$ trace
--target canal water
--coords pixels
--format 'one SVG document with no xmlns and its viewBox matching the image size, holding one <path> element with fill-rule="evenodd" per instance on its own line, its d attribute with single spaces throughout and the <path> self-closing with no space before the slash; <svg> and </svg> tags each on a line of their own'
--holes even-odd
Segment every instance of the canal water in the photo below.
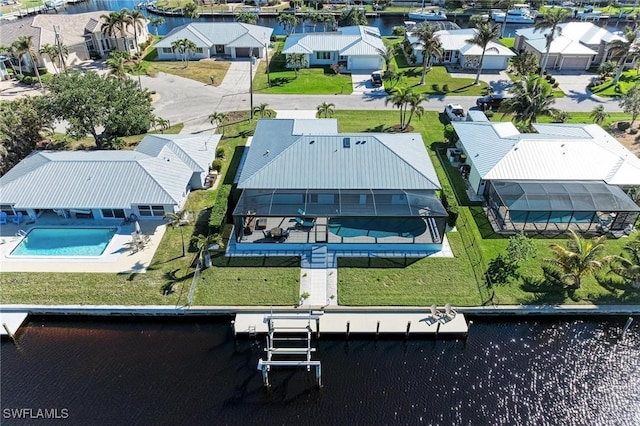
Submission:
<svg viewBox="0 0 640 426">
<path fill-rule="evenodd" d="M 71 14 L 102 10 L 120 10 L 124 8 L 133 9 L 141 1 L 137 0 L 89 0 L 85 2 L 65 6 L 62 12 Z M 164 17 L 165 23 L 158 27 L 159 34 L 164 35 L 176 27 L 193 22 L 233 22 L 235 17 L 231 16 L 201 17 L 194 19 L 179 17 Z M 368 17 L 369 25 L 379 28 L 382 36 L 390 36 L 394 26 L 402 26 L 407 17 L 382 15 L 377 17 Z M 259 17 L 258 25 L 274 28 L 274 35 L 286 35 L 286 31 L 277 21 L 276 17 Z M 505 37 L 514 37 L 517 29 L 532 26 L 528 24 L 506 24 L 505 31 Z M 620 30 L 625 27 L 612 19 L 611 22 L 603 21 L 595 24 L 614 30 Z M 468 17 L 461 17 L 449 16 L 449 20 L 455 22 L 462 28 L 466 28 L 468 24 Z M 295 33 L 303 32 L 302 25 L 297 25 Z M 318 25 L 315 31 L 323 31 L 322 25 Z M 156 29 L 150 26 L 149 30 L 154 33 Z M 308 27 L 304 31 L 309 32 L 314 30 Z M 149 12 L 143 11 L 145 15 L 149 16 Z"/>
<path fill-rule="evenodd" d="M 77 318 L 33 318 L 19 334 L 17 345 L 3 340 L 1 347 L 1 387 L 2 425 L 26 423 L 12 418 L 8 409 L 56 410 L 67 415 L 60 423 L 89 425 L 170 424 L 272 425 L 281 424 L 339 425 L 344 424 L 535 425 L 640 425 L 640 321 L 637 317 L 623 339 L 620 335 L 627 317 L 517 321 L 475 319 L 467 339 L 445 340 L 411 339 L 359 339 L 322 335 L 313 358 L 322 361 L 323 388 L 316 387 L 314 372 L 296 369 L 274 371 L 271 375 L 272 389 L 265 389 L 256 362 L 265 355 L 263 338 L 233 339 L 229 317 L 81 319 Z"/>
</svg>

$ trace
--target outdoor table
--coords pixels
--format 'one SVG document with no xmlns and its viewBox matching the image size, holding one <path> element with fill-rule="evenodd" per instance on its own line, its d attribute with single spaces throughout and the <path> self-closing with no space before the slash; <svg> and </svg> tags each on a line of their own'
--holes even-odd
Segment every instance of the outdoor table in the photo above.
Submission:
<svg viewBox="0 0 640 426">
<path fill-rule="evenodd" d="M 283 229 L 279 227 L 273 227 L 269 232 L 272 238 L 278 238 L 282 236 Z"/>
</svg>

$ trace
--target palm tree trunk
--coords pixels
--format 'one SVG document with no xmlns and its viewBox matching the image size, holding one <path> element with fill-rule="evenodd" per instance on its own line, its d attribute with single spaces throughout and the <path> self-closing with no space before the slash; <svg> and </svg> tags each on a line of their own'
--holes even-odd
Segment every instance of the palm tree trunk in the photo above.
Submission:
<svg viewBox="0 0 640 426">
<path fill-rule="evenodd" d="M 479 84 L 479 81 L 482 69 L 484 57 L 485 56 L 486 46 L 483 49 L 483 50 L 478 68 L 478 71 L 475 80 L 474 84 L 477 85 Z"/>
<path fill-rule="evenodd" d="M 506 27 L 507 19 L 508 9 L 508 7 L 506 11 L 505 9 L 505 14 L 502 25 L 501 30 L 501 38 L 505 37 L 504 36 L 505 31 Z"/>
<path fill-rule="evenodd" d="M 180 228 L 182 244 L 182 257 L 184 257 L 186 253 L 185 250 L 184 234 L 183 233 L 182 227 L 178 227 Z"/>
<path fill-rule="evenodd" d="M 626 55 L 619 61 L 620 63 L 613 82 L 614 86 L 617 86 L 618 84 L 624 69 L 624 64 L 626 60 Z"/>
<path fill-rule="evenodd" d="M 424 85 L 425 84 L 426 76 L 427 63 L 426 56 L 426 52 L 423 51 L 423 66 L 421 79 L 420 81 L 420 85 Z"/>
</svg>

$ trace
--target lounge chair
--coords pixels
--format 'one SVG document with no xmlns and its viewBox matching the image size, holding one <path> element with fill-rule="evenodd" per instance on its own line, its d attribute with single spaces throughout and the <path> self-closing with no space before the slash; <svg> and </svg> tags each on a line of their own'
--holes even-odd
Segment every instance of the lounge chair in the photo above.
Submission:
<svg viewBox="0 0 640 426">
<path fill-rule="evenodd" d="M 314 226 L 314 220 L 312 219 L 306 220 L 308 219 L 303 219 L 299 217 L 295 217 L 295 222 L 299 225 L 303 227 L 308 227 L 310 228 Z"/>
<path fill-rule="evenodd" d="M 431 308 L 430 307 L 432 317 L 436 319 L 436 320 L 441 318 L 442 317 L 442 313 L 437 309 L 436 305 L 432 305 Z"/>
<path fill-rule="evenodd" d="M 7 224 L 7 213 L 5 212 L 0 212 L 0 224 Z"/>
<path fill-rule="evenodd" d="M 18 225 L 22 222 L 23 214 L 22 212 L 18 212 L 12 219 L 12 221 L 14 224 L 18 224 Z"/>
<path fill-rule="evenodd" d="M 445 314 L 449 319 L 453 319 L 456 315 L 457 314 L 455 310 L 452 309 L 451 304 L 449 304 L 449 303 L 445 305 Z"/>
<path fill-rule="evenodd" d="M 303 209 L 299 208 L 297 211 L 297 212 L 300 216 L 304 217 L 306 213 L 305 212 Z"/>
</svg>

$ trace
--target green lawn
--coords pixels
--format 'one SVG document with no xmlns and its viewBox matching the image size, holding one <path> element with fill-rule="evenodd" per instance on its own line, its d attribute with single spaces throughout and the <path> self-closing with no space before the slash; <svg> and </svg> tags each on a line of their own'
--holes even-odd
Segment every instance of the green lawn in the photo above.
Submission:
<svg viewBox="0 0 640 426">
<path fill-rule="evenodd" d="M 609 97 L 620 96 L 624 94 L 632 87 L 639 83 L 640 83 L 640 76 L 637 69 L 623 71 L 617 87 L 613 84 L 614 79 L 613 77 L 609 79 L 603 84 L 592 88 L 591 91 L 596 95 Z"/>
<path fill-rule="evenodd" d="M 287 68 L 285 56 L 281 52 L 284 42 L 275 42 L 276 52 L 269 60 L 269 76 L 267 77 L 266 65 L 265 61 L 260 61 L 254 80 L 254 91 L 259 93 L 280 94 L 352 94 L 351 76 L 347 74 L 336 75 L 328 66 L 307 68 L 301 69 L 297 76 L 294 71 Z M 268 77 L 272 85 L 268 86 Z"/>
<path fill-rule="evenodd" d="M 147 74 L 154 76 L 159 72 L 161 72 L 195 80 L 207 85 L 211 85 L 211 76 L 214 76 L 214 85 L 218 87 L 223 80 L 231 64 L 225 61 L 218 61 L 210 59 L 205 59 L 197 61 L 190 61 L 186 67 L 182 61 L 151 61 L 145 60 L 141 62 Z"/>
<path fill-rule="evenodd" d="M 387 47 L 393 49 L 395 56 L 392 65 L 401 76 L 398 86 L 412 87 L 415 92 L 431 95 L 464 96 L 480 96 L 485 94 L 488 87 L 487 83 L 481 81 L 479 85 L 474 85 L 474 78 L 457 78 L 448 73 L 445 66 L 433 66 L 427 73 L 424 85 L 419 85 L 423 69 L 421 65 L 417 66 L 408 63 L 402 51 L 402 38 L 385 38 L 385 43 Z M 387 82 L 385 87 L 389 88 Z"/>
<path fill-rule="evenodd" d="M 515 41 L 515 37 L 504 37 L 499 39 L 499 42 L 505 46 L 511 49 L 513 49 L 513 48 Z"/>
</svg>

